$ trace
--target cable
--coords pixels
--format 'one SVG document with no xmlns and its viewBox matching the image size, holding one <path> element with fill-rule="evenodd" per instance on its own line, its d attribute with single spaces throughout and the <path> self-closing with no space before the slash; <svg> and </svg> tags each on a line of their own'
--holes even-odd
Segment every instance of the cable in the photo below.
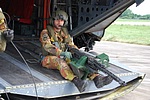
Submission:
<svg viewBox="0 0 150 100">
<path fill-rule="evenodd" d="M 17 47 L 15 46 L 15 44 L 11 41 L 11 43 L 17 51 L 23 60 L 24 62 L 25 63 L 29 70 L 29 72 L 32 78 L 32 80 L 34 84 L 34 87 L 35 87 L 35 93 L 36 93 L 37 99 L 38 100 L 38 93 L 37 93 L 37 87 L 36 87 L 35 81 L 31 71 L 31 69 L 23 56 Z M 5 13 L 8 17 L 9 18 L 9 22 L 7 22 L 7 20 L 5 19 L 6 22 L 7 23 L 7 26 L 10 23 L 10 17 L 9 14 L 5 12 L 2 12 Z M 6 96 L 7 96 L 8 100 L 10 100 L 8 94 L 6 93 Z M 6 92 L 6 91 L 5 91 Z"/>
<path fill-rule="evenodd" d="M 29 70 L 29 72 L 32 78 L 32 80 L 34 84 L 36 94 L 37 98 L 37 100 L 39 100 L 38 97 L 37 89 L 34 78 L 32 74 L 31 69 L 25 59 L 21 53 L 12 41 L 11 42 L 11 43 L 17 51 L 21 57 L 28 68 Z"/>
<path fill-rule="evenodd" d="M 9 96 L 8 95 L 8 94 L 5 89 L 4 89 L 7 99 L 10 100 Z"/>
<path fill-rule="evenodd" d="M 2 86 L 4 85 L 0 83 L 0 87 L 4 90 L 5 94 L 6 94 L 7 100 L 11 100 L 10 99 L 6 90 L 5 86 Z M 1 94 L 0 96 L 0 100 L 1 100 Z M 3 99 L 2 98 L 2 100 L 3 100 Z"/>
<path fill-rule="evenodd" d="M 2 12 L 8 16 L 9 21 L 7 23 L 7 20 L 5 19 L 7 24 L 9 24 L 11 19 L 8 13 L 4 12 Z"/>
</svg>

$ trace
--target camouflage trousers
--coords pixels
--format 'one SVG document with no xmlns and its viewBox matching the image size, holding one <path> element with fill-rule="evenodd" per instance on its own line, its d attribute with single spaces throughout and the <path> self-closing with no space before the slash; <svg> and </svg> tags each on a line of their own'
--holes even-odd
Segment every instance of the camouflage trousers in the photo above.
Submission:
<svg viewBox="0 0 150 100">
<path fill-rule="evenodd" d="M 6 41 L 3 36 L 1 32 L 0 33 L 0 52 L 1 52 L 5 51 L 6 47 Z"/>
<path fill-rule="evenodd" d="M 59 71 L 63 78 L 64 77 L 66 79 L 71 81 L 72 80 L 76 77 L 73 73 L 69 66 L 67 65 L 66 61 L 63 60 L 65 59 L 59 58 L 56 56 L 47 56 L 43 58 L 45 59 L 42 60 L 42 66 L 47 68 L 50 69 L 55 69 L 59 70 Z"/>
<path fill-rule="evenodd" d="M 50 69 L 55 69 L 59 70 L 59 71 L 63 78 L 64 77 L 66 79 L 71 81 L 76 77 L 72 71 L 69 66 L 64 59 L 60 58 L 59 58 L 56 56 L 48 56 L 44 57 L 44 59 L 42 61 L 42 66 L 47 68 Z M 100 74 L 94 73 L 90 73 L 88 76 L 90 80 L 92 80 L 97 76 Z"/>
</svg>

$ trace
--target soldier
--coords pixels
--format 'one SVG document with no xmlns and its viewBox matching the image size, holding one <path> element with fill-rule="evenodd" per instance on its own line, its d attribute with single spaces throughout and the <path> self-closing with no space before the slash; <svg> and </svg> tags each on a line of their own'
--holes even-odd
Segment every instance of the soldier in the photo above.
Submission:
<svg viewBox="0 0 150 100">
<path fill-rule="evenodd" d="M 68 15 L 63 11 L 59 10 L 54 13 L 50 22 L 50 25 L 46 26 L 48 27 L 42 31 L 40 35 L 40 40 L 42 44 L 42 53 L 44 57 L 43 58 L 42 62 L 41 62 L 43 67 L 49 68 L 52 69 L 57 69 L 59 70 L 61 75 L 66 79 L 71 81 L 72 82 L 73 82 L 80 92 L 83 92 L 85 90 L 86 84 L 83 80 L 80 79 L 75 75 L 74 74 L 67 63 L 64 59 L 60 58 L 60 56 L 63 56 L 69 59 L 72 57 L 71 53 L 67 51 L 65 51 L 65 44 L 67 44 L 72 47 L 77 48 L 72 41 L 72 40 L 66 28 L 63 27 L 66 26 L 68 18 Z M 91 73 L 89 77 L 90 77 L 91 80 L 93 80 L 97 88 L 103 87 L 105 85 L 109 84 L 112 80 L 112 78 L 108 76 L 105 76 L 105 77 L 99 74 Z"/>
<path fill-rule="evenodd" d="M 6 42 L 9 42 L 13 40 L 14 36 L 14 31 L 7 28 L 7 26 L 6 22 L 5 17 L 0 7 L 0 52 L 1 52 L 5 51 L 6 47 Z"/>
</svg>

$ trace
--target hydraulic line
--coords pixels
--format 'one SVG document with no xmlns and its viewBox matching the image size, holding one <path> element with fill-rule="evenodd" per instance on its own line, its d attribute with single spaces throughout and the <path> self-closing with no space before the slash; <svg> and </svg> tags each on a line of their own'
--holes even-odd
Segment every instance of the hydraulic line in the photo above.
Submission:
<svg viewBox="0 0 150 100">
<path fill-rule="evenodd" d="M 34 78 L 32 74 L 31 69 L 23 56 L 19 50 L 13 42 L 11 40 L 11 43 L 19 54 L 23 60 L 27 67 L 32 78 L 32 80 L 34 84 L 35 91 L 37 99 L 38 100 L 39 100 L 38 97 L 37 89 Z"/>
</svg>

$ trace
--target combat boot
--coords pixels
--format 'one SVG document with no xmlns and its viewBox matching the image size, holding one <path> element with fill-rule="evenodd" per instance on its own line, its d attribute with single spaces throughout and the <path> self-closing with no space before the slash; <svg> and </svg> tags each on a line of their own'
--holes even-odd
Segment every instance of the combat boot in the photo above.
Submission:
<svg viewBox="0 0 150 100">
<path fill-rule="evenodd" d="M 78 89 L 80 92 L 86 91 L 85 90 L 85 88 L 87 84 L 82 80 L 76 77 L 72 80 L 72 81 Z"/>
<path fill-rule="evenodd" d="M 113 79 L 109 76 L 97 75 L 99 76 L 96 76 L 93 80 L 95 84 L 96 87 L 99 88 L 103 87 L 103 86 L 108 84 L 112 82 Z"/>
</svg>

